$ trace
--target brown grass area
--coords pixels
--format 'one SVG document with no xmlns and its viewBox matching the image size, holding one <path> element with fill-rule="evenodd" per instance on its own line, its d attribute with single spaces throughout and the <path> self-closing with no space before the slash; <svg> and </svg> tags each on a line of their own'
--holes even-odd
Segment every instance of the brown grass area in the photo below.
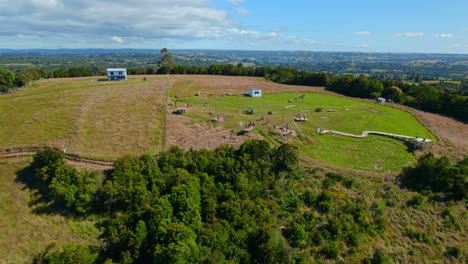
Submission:
<svg viewBox="0 0 468 264">
<path fill-rule="evenodd" d="M 149 151 L 159 151 L 162 142 L 161 133 L 161 125 L 163 110 L 160 106 L 163 102 L 161 88 L 164 84 L 164 80 L 151 79 L 143 83 L 103 87 L 99 89 L 95 89 L 86 94 L 80 109 L 80 116 L 75 123 L 77 133 L 70 139 L 69 151 L 91 157 L 109 157 L 115 158 L 127 154 L 140 154 Z"/>
<path fill-rule="evenodd" d="M 222 126 L 222 124 L 216 127 L 211 126 L 211 128 L 207 125 L 203 125 L 186 116 L 169 114 L 167 122 L 167 128 L 166 147 L 169 148 L 173 146 L 177 146 L 184 149 L 191 149 L 189 148 L 198 149 L 213 149 L 218 147 L 221 145 L 230 145 L 238 148 L 246 139 L 260 139 L 260 136 L 254 133 L 250 133 L 242 136 L 236 135 L 234 131 L 230 130 L 225 130 Z"/>
<path fill-rule="evenodd" d="M 33 212 L 36 207 L 32 202 L 40 196 L 37 192 L 29 189 L 24 185 L 16 181 L 16 173 L 29 165 L 31 159 L 23 157 L 17 158 L 0 159 L 0 263 L 31 263 L 34 256 L 39 253 L 45 250 L 46 247 L 52 243 L 56 243 L 60 245 L 71 242 L 82 244 L 95 244 L 98 233 L 93 222 L 75 220 L 56 214 L 39 214 Z"/>
<path fill-rule="evenodd" d="M 160 107 L 163 101 L 161 89 L 166 81 L 155 77 L 143 82 L 143 77 L 132 77 L 126 82 L 98 82 L 96 77 L 84 78 L 51 79 L 38 81 L 11 94 L 0 97 L 0 142 L 2 148 L 34 146 L 50 146 L 93 158 L 104 159 L 113 159 L 126 154 L 140 154 L 146 152 L 155 152 L 160 150 L 162 145 L 161 126 L 163 111 Z"/>
<path fill-rule="evenodd" d="M 192 96 L 200 92 L 201 95 L 214 94 L 245 94 L 249 88 L 261 88 L 264 93 L 294 92 L 307 91 L 315 91 L 316 87 L 311 87 L 291 85 L 285 85 L 272 82 L 260 77 L 227 76 L 199 75 L 160 75 L 155 78 L 167 79 L 169 78 L 174 81 L 174 85 L 171 87 L 170 94 L 180 96 Z"/>
</svg>

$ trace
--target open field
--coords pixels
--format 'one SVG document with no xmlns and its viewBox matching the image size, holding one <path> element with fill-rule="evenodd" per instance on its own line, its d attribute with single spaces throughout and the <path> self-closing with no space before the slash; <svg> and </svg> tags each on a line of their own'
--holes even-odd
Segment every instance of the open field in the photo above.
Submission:
<svg viewBox="0 0 468 264">
<path fill-rule="evenodd" d="M 438 84 L 441 82 L 438 80 L 425 80 L 423 81 L 422 82 L 422 83 L 427 84 Z M 462 82 L 461 81 L 451 80 L 445 80 L 443 81 L 447 84 L 451 84 L 458 85 Z"/>
<path fill-rule="evenodd" d="M 383 105 L 378 105 L 371 102 L 332 95 L 321 88 L 281 85 L 259 78 L 219 76 L 163 75 L 152 75 L 144 82 L 142 76 L 134 76 L 125 82 L 98 82 L 95 77 L 41 80 L 12 94 L 0 96 L 0 148 L 31 146 L 52 146 L 90 158 L 112 160 L 127 154 L 155 153 L 171 146 L 176 145 L 186 148 L 213 148 L 225 142 L 238 147 L 246 138 L 263 138 L 275 144 L 279 141 L 285 141 L 270 127 L 283 125 L 283 114 L 285 123 L 298 134 L 301 138 L 288 138 L 287 141 L 298 146 L 302 153 L 317 161 L 347 168 L 377 172 L 397 172 L 403 166 L 416 160 L 406 144 L 398 140 L 377 136 L 355 139 L 337 135 L 320 135 L 316 133 L 316 128 L 329 129 L 358 134 L 365 130 L 371 130 L 413 136 L 417 133 L 423 138 L 437 139 L 412 116 L 406 112 Z M 185 116 L 169 115 L 175 108 L 166 104 L 167 94 L 170 101 L 185 100 L 192 105 Z M 251 87 L 260 87 L 265 95 L 261 98 L 252 98 L 241 96 Z M 256 121 L 256 130 L 244 136 L 236 136 L 237 132 L 250 121 Z M 209 109 L 215 114 L 224 114 L 225 122 L 217 124 L 208 122 Z M 295 123 L 291 120 L 300 112 L 307 115 L 308 121 L 303 123 Z M 250 108 L 255 108 L 255 115 L 245 115 L 244 111 Z M 269 124 L 259 120 L 262 114 L 270 120 Z M 316 107 L 322 107 L 324 112 L 315 112 Z M 268 110 L 274 114 L 267 115 Z M 299 98 L 303 93 L 305 98 Z"/>
<path fill-rule="evenodd" d="M 284 122 L 298 134 L 302 133 L 309 141 L 293 138 L 288 141 L 298 145 L 301 151 L 314 159 L 327 163 L 359 170 L 367 170 L 379 172 L 385 172 L 398 170 L 407 163 L 414 162 L 414 156 L 404 143 L 393 139 L 377 136 L 356 139 L 337 135 L 320 135 L 316 132 L 316 128 L 329 129 L 358 134 L 365 130 L 371 130 L 413 136 L 418 132 L 421 138 L 436 139 L 416 119 L 406 112 L 386 106 L 326 94 L 307 92 L 309 93 L 286 93 L 266 94 L 261 98 L 253 98 L 241 96 L 200 96 L 184 97 L 192 106 L 187 115 L 200 122 L 207 122 L 210 109 L 215 115 L 223 114 L 225 118 L 223 124 L 224 128 L 239 131 L 243 126 L 251 121 L 255 121 L 257 129 L 262 130 L 264 135 L 271 135 L 274 139 L 278 138 L 270 127 L 279 126 Z M 308 121 L 295 123 L 292 120 L 299 111 L 307 116 Z M 247 115 L 243 112 L 250 108 L 254 108 L 255 114 Z M 262 115 L 270 120 L 270 124 L 260 120 Z M 324 112 L 315 112 L 316 107 L 322 107 Z M 203 105 L 211 101 L 211 108 Z M 303 94 L 304 98 L 298 98 Z M 267 115 L 270 111 L 273 115 Z"/>
<path fill-rule="evenodd" d="M 0 140 L 2 148 L 28 146 L 54 146 L 72 153 L 77 153 L 89 157 L 104 159 L 114 159 L 125 154 L 139 154 L 146 151 L 158 151 L 161 144 L 161 130 L 160 126 L 163 112 L 159 107 L 163 100 L 161 89 L 164 85 L 163 81 L 154 79 L 145 82 L 140 78 L 135 78 L 125 82 L 99 82 L 94 78 L 73 78 L 69 79 L 52 79 L 39 81 L 12 94 L 0 97 Z"/>
<path fill-rule="evenodd" d="M 93 222 L 86 220 L 76 220 L 56 214 L 40 213 L 37 212 L 40 206 L 36 202 L 42 197 L 37 192 L 28 188 L 22 183 L 17 181 L 19 177 L 27 177 L 31 172 L 23 169 L 29 165 L 31 158 L 24 158 L 16 158 L 0 159 L 0 259 L 0 263 L 31 263 L 34 256 L 43 251 L 52 243 L 56 243 L 60 245 L 71 242 L 82 244 L 92 244 L 96 243 L 98 232 Z"/>
</svg>

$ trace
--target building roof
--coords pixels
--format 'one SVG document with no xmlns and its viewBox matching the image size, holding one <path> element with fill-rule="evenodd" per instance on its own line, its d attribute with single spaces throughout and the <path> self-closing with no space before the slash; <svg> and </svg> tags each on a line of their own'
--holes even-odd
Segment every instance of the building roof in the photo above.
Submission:
<svg viewBox="0 0 468 264">
<path fill-rule="evenodd" d="M 107 71 L 126 71 L 126 68 L 108 68 Z"/>
</svg>

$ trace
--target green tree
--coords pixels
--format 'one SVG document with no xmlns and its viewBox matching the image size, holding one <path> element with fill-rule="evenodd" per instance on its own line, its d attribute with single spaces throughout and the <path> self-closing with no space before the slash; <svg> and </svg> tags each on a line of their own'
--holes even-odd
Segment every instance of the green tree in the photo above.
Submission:
<svg viewBox="0 0 468 264">
<path fill-rule="evenodd" d="M 158 71 L 159 71 L 162 73 L 170 74 L 171 70 L 174 69 L 175 65 L 173 54 L 166 48 L 164 48 L 160 50 L 161 55 L 158 62 L 159 66 L 160 67 Z"/>
<path fill-rule="evenodd" d="M 15 73 L 6 69 L 0 68 L 0 92 L 8 92 L 10 88 L 11 88 L 15 85 L 16 77 Z"/>
<path fill-rule="evenodd" d="M 86 264 L 95 263 L 98 258 L 98 252 L 93 248 L 81 245 L 74 244 L 74 243 L 65 245 L 61 248 L 58 248 L 55 243 L 47 247 L 45 251 L 35 258 L 34 263 L 53 264 L 81 263 Z"/>
</svg>

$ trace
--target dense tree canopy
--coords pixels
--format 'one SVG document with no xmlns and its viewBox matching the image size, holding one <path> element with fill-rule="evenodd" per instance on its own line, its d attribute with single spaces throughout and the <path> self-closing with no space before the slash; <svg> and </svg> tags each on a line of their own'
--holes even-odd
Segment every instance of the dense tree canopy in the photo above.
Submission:
<svg viewBox="0 0 468 264">
<path fill-rule="evenodd" d="M 370 204 L 361 199 L 339 198 L 332 188 L 339 183 L 354 189 L 352 180 L 338 174 L 328 174 L 320 187 L 313 192 L 304 183 L 303 172 L 298 166 L 297 150 L 287 144 L 272 148 L 266 141 L 247 141 L 238 149 L 226 146 L 214 150 L 184 151 L 178 148 L 174 148 L 157 156 L 125 157 L 116 162 L 114 171 L 108 175 L 101 188 L 96 188 L 94 176 L 77 173 L 64 164 L 62 155 L 55 151 L 38 152 L 33 161 L 40 178 L 50 182 L 49 187 L 57 202 L 79 214 L 86 212 L 101 215 L 102 239 L 103 243 L 100 248 L 85 248 L 69 245 L 62 251 L 50 248 L 39 257 L 46 263 L 59 263 L 63 259 L 87 259 L 97 262 L 111 261 L 115 263 L 271 263 L 306 262 L 312 259 L 336 259 L 347 255 L 352 248 L 356 249 L 385 230 L 385 222 L 379 213 L 373 211 Z M 90 202 L 86 197 L 92 197 L 94 207 L 81 206 Z"/>
<path fill-rule="evenodd" d="M 428 154 L 419 158 L 417 165 L 413 168 L 408 168 L 402 177 L 402 181 L 405 186 L 424 193 L 432 192 L 448 194 L 448 198 L 459 200 L 464 199 L 468 199 L 468 157 L 466 157 L 457 163 L 453 164 L 445 157 L 437 158 L 432 155 L 434 154 Z"/>
</svg>

